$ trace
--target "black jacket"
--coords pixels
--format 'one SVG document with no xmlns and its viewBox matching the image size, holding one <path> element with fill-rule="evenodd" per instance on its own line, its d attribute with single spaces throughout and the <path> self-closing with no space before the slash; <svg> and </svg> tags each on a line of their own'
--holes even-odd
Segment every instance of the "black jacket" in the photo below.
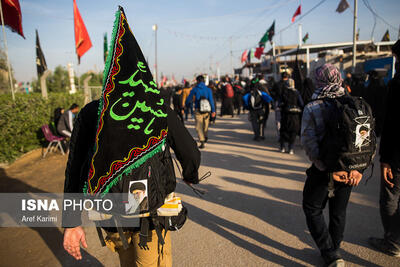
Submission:
<svg viewBox="0 0 400 267">
<path fill-rule="evenodd" d="M 70 143 L 70 151 L 65 174 L 64 193 L 82 193 L 84 185 L 88 178 L 89 164 L 94 146 L 97 126 L 99 101 L 97 100 L 86 105 L 79 113 L 75 122 Z M 185 181 L 195 184 L 199 183 L 198 170 L 200 163 L 200 152 L 195 141 L 179 119 L 174 111 L 167 107 L 168 118 L 167 116 L 168 130 L 167 143 L 174 151 L 176 156 L 182 167 L 182 174 Z M 164 190 L 168 194 L 175 190 L 176 182 L 176 178 L 173 171 L 165 178 L 170 181 L 166 183 L 169 187 Z M 170 167 L 173 170 L 172 161 L 169 161 Z M 72 224 L 80 225 L 80 220 Z M 63 222 L 65 218 L 67 214 L 63 214 Z M 67 225 L 71 226 L 70 220 Z"/>
<path fill-rule="evenodd" d="M 400 114 L 400 110 L 398 107 L 398 102 L 400 98 L 400 74 L 398 71 L 394 78 L 389 82 L 388 87 L 388 92 L 386 104 L 386 109 L 380 144 L 380 161 L 385 163 L 389 163 L 392 168 L 400 168 L 400 143 L 399 134 L 397 130 L 397 126 L 399 121 Z"/>
</svg>

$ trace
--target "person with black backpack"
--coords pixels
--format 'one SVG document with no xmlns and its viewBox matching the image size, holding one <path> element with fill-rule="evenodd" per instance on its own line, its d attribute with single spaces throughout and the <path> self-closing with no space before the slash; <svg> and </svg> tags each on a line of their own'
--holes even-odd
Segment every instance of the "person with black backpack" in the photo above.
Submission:
<svg viewBox="0 0 400 267">
<path fill-rule="evenodd" d="M 258 141 L 265 139 L 264 132 L 266 123 L 268 116 L 265 106 L 269 104 L 273 100 L 271 96 L 262 90 L 260 83 L 258 78 L 253 78 L 250 84 L 250 91 L 243 96 L 243 102 L 244 108 L 249 110 L 249 119 L 251 123 L 254 134 L 253 140 Z"/>
<path fill-rule="evenodd" d="M 177 158 L 181 165 L 183 178 L 186 183 L 191 183 L 196 184 L 199 182 L 198 175 L 198 170 L 200 163 L 200 153 L 195 142 L 190 134 L 178 118 L 173 110 L 167 107 L 167 122 L 169 131 L 167 139 L 167 150 L 158 157 L 154 159 L 159 168 L 153 172 L 162 173 L 165 194 L 169 194 L 175 190 L 176 182 L 172 159 L 169 150 L 169 146 L 173 149 Z M 83 192 L 83 185 L 85 181 L 84 175 L 88 172 L 88 165 L 90 152 L 94 146 L 98 117 L 99 100 L 95 100 L 84 107 L 78 115 L 72 135 L 70 145 L 70 152 L 67 165 L 64 192 L 67 193 L 76 193 Z M 149 226 L 150 235 L 154 240 L 146 244 L 151 250 L 147 252 L 139 249 L 136 244 L 132 243 L 128 249 L 124 249 L 121 244 L 121 240 L 117 227 L 103 227 L 107 234 L 106 242 L 107 246 L 111 246 L 114 251 L 118 253 L 121 259 L 121 265 L 132 260 L 137 254 L 142 255 L 146 253 L 150 255 L 149 257 L 156 260 L 159 256 L 157 252 L 158 240 L 154 224 L 151 222 Z M 64 247 L 75 257 L 79 259 L 80 255 L 79 250 L 79 241 L 86 247 L 85 233 L 81 225 L 80 216 L 73 216 L 63 215 L 63 224 L 67 226 L 64 233 Z M 171 253 L 171 244 L 170 235 L 168 232 L 164 239 L 164 253 Z M 128 228 L 134 240 L 139 240 L 140 227 Z M 162 262 L 167 262 L 171 261 L 170 254 Z"/>
<path fill-rule="evenodd" d="M 357 186 L 361 181 L 363 172 L 372 162 L 376 147 L 374 128 L 374 123 L 371 110 L 367 103 L 361 98 L 348 96 L 342 86 L 342 80 L 339 70 L 331 64 L 325 64 L 315 70 L 315 77 L 316 90 L 312 97 L 312 101 L 305 106 L 302 119 L 301 134 L 301 143 L 312 164 L 306 172 L 307 176 L 303 192 L 303 210 L 305 214 L 308 228 L 327 266 L 345 266 L 339 251 L 345 227 L 346 215 L 346 209 L 353 186 Z M 329 229 L 325 222 L 323 211 L 329 202 Z"/>
<path fill-rule="evenodd" d="M 296 137 L 299 134 L 301 125 L 301 115 L 303 107 L 303 101 L 299 92 L 295 87 L 295 83 L 293 79 L 289 78 L 285 83 L 285 85 L 282 89 L 280 103 L 281 117 L 280 140 L 280 150 L 282 153 L 286 152 L 285 144 L 288 143 L 288 150 L 289 154 L 294 154 L 294 150 L 293 148 Z"/>
<path fill-rule="evenodd" d="M 94 221 L 102 245 L 118 253 L 121 266 L 164 266 L 171 267 L 172 263 L 170 231 L 179 229 L 186 220 L 187 211 L 180 201 L 179 197 L 175 197 L 176 179 L 170 148 L 172 148 L 182 167 L 182 179 L 190 186 L 199 182 L 198 171 L 200 163 L 200 152 L 191 135 L 166 102 L 148 67 L 144 57 L 127 21 L 123 8 L 119 6 L 114 25 L 112 41 L 116 45 L 111 47 L 104 70 L 105 76 L 101 98 L 86 105 L 79 114 L 76 120 L 71 138 L 69 155 L 65 173 L 64 193 L 80 193 L 85 200 L 107 200 L 112 202 L 110 209 L 90 209 L 87 216 Z M 86 236 L 82 226 L 81 212 L 84 211 L 80 208 L 63 206 L 62 225 L 65 229 L 63 243 L 64 249 L 77 260 L 81 260 L 80 244 L 87 248 Z M 174 213 L 164 208 L 169 206 L 172 200 L 178 202 Z M 104 229 L 107 235 L 104 240 L 103 231 L 100 227 Z"/>
</svg>

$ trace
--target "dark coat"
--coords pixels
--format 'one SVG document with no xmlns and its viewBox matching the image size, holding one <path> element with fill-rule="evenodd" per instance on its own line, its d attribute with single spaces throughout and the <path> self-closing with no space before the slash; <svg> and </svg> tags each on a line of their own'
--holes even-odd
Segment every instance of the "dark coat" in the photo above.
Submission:
<svg viewBox="0 0 400 267">
<path fill-rule="evenodd" d="M 400 74 L 398 71 L 394 78 L 389 82 L 388 87 L 388 93 L 386 107 L 385 117 L 381 137 L 379 155 L 380 153 L 380 161 L 385 163 L 389 163 L 392 168 L 400 168 L 400 141 L 399 134 L 397 129 L 400 115 L 400 110 L 398 106 L 398 102 L 400 98 Z"/>
<path fill-rule="evenodd" d="M 98 118 L 98 111 L 99 101 L 97 100 L 86 105 L 79 114 L 75 122 L 70 143 L 70 151 L 65 174 L 64 193 L 82 193 L 84 185 L 88 178 L 89 166 L 91 151 L 94 147 Z M 167 143 L 174 151 L 176 156 L 182 167 L 182 176 L 185 181 L 195 184 L 199 183 L 198 174 L 198 170 L 200 163 L 200 152 L 197 147 L 196 143 L 188 131 L 177 117 L 175 112 L 168 106 L 167 111 L 168 116 L 167 118 L 168 128 Z M 176 178 L 173 169 L 173 163 L 170 159 L 167 168 L 171 170 L 165 177 L 167 187 L 165 191 L 167 195 L 175 190 L 176 182 Z M 68 225 L 81 225 L 81 220 L 77 220 L 77 216 L 70 216 L 75 218 L 74 222 L 68 221 Z M 67 216 L 63 215 L 63 226 L 65 220 Z"/>
</svg>

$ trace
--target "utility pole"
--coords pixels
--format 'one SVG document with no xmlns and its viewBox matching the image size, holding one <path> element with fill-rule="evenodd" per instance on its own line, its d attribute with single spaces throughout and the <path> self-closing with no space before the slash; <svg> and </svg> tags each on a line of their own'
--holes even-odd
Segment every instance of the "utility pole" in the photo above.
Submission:
<svg viewBox="0 0 400 267">
<path fill-rule="evenodd" d="M 352 65 L 352 69 L 353 73 L 355 72 L 356 68 L 356 60 L 357 46 L 356 41 L 357 43 L 357 2 L 359 1 L 355 0 L 354 1 L 354 13 L 353 30 L 353 54 Z"/>
<path fill-rule="evenodd" d="M 298 26 L 298 45 L 301 49 L 302 45 L 302 26 L 301 22 Z"/>
<path fill-rule="evenodd" d="M 275 42 L 271 42 L 272 47 L 273 59 L 273 76 L 275 81 L 277 81 L 278 78 L 277 69 L 276 53 L 275 46 Z"/>
<path fill-rule="evenodd" d="M 152 27 L 152 28 L 155 33 L 155 81 L 158 86 L 158 70 L 157 53 L 157 32 L 158 28 L 157 24 L 154 24 Z"/>
<path fill-rule="evenodd" d="M 4 45 L 6 57 L 7 62 L 8 72 L 9 79 L 12 96 L 13 101 L 15 101 L 14 89 L 12 75 L 10 63 L 8 55 L 8 49 L 6 36 L 5 29 L 4 19 L 3 15 L 2 4 L 0 4 L 0 10 L 2 26 L 3 35 L 4 41 Z"/>
</svg>

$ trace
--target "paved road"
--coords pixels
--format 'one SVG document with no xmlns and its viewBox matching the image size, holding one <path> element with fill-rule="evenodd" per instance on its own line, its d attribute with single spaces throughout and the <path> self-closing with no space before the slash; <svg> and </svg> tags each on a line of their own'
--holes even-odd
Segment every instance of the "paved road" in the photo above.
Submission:
<svg viewBox="0 0 400 267">
<path fill-rule="evenodd" d="M 202 200 L 182 182 L 178 183 L 177 189 L 189 211 L 189 220 L 181 230 L 172 234 L 174 266 L 322 266 L 323 263 L 307 230 L 303 213 L 301 208 L 302 190 L 305 178 L 304 170 L 310 165 L 297 142 L 295 149 L 295 155 L 283 154 L 278 151 L 272 113 L 268 126 L 266 140 L 259 142 L 253 141 L 247 116 L 218 118 L 217 124 L 212 126 L 209 133 L 209 141 L 202 153 L 201 175 L 210 170 L 213 174 L 198 187 L 208 192 Z M 76 262 L 61 249 L 61 229 L 39 229 L 18 228 L 0 230 L 0 266 L 119 266 L 117 256 L 106 249 L 101 247 L 94 228 L 86 228 L 89 247 L 81 262 Z M 395 259 L 370 249 L 366 239 L 371 235 L 380 236 L 382 232 L 379 216 L 378 202 L 379 184 L 377 163 L 373 177 L 365 187 L 364 183 L 353 191 L 348 210 L 348 217 L 342 253 L 348 266 L 400 266 L 400 259 Z M 50 192 L 61 192 L 63 184 L 63 175 L 66 158 L 60 155 L 52 155 L 46 159 L 24 165 L 13 164 L 0 177 L 15 186 L 23 185 L 25 190 L 42 190 Z M 32 180 L 37 170 L 42 170 L 48 168 L 42 176 Z M 187 126 L 195 137 L 194 122 L 188 121 Z M 21 169 L 30 170 L 24 173 Z"/>
<path fill-rule="evenodd" d="M 216 125 L 211 128 L 209 136 L 210 140 L 202 154 L 202 166 L 199 172 L 204 173 L 210 170 L 213 174 L 200 187 L 209 193 L 201 200 L 184 185 L 180 184 L 178 189 L 190 211 L 190 220 L 181 231 L 173 235 L 174 266 L 318 266 L 324 265 L 307 229 L 301 206 L 303 188 L 305 177 L 304 171 L 310 165 L 298 142 L 295 148 L 295 155 L 279 153 L 273 117 L 271 113 L 266 140 L 261 142 L 253 142 L 247 115 L 234 118 L 226 117 L 217 121 Z M 348 210 L 348 217 L 342 253 L 348 266 L 400 266 L 400 260 L 376 252 L 368 247 L 367 238 L 371 235 L 380 236 L 382 232 L 379 216 L 378 202 L 379 184 L 378 173 L 380 165 L 376 164 L 374 175 L 367 185 L 362 184 L 353 191 Z M 189 123 L 188 127 L 195 137 L 193 123 Z"/>
</svg>

